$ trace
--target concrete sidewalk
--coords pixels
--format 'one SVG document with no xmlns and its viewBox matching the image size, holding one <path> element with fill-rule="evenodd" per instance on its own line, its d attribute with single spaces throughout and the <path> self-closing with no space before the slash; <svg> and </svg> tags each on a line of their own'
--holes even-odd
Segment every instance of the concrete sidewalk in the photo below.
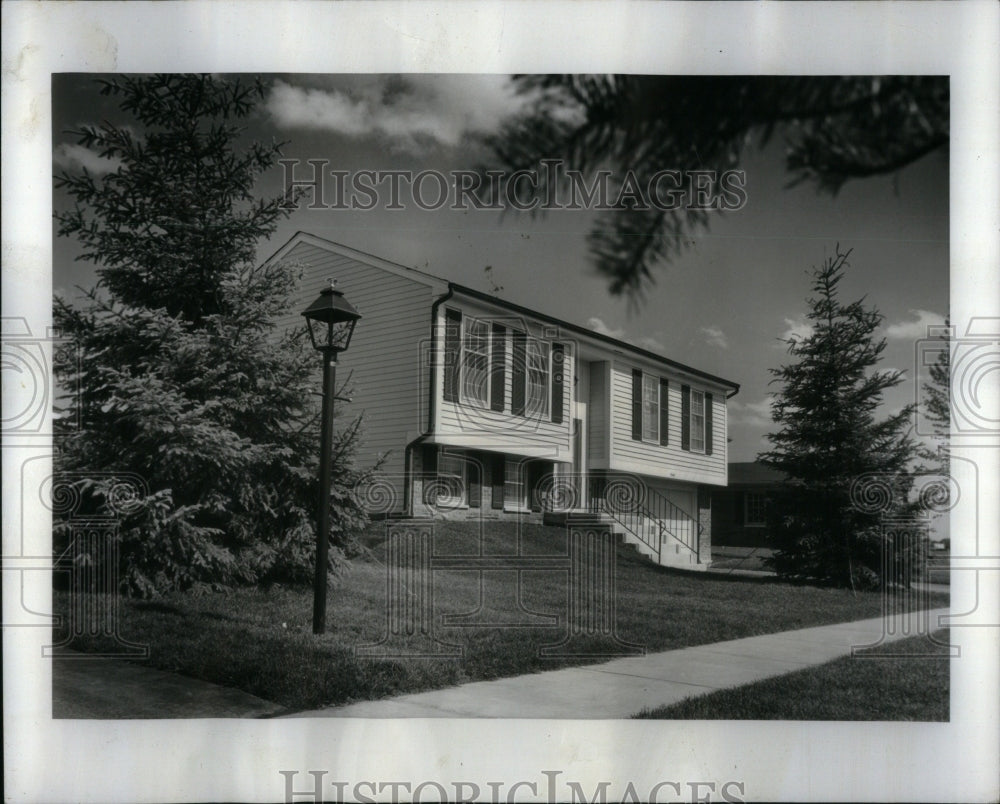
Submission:
<svg viewBox="0 0 1000 804">
<path fill-rule="evenodd" d="M 734 687 L 824 663 L 851 653 L 853 647 L 865 647 L 939 629 L 939 617 L 949 612 L 946 608 L 887 619 L 879 618 L 747 638 L 642 656 L 618 659 L 601 664 L 550 671 L 367 702 L 332 708 L 301 712 L 286 717 L 394 718 L 398 717 L 569 718 L 581 719 L 628 718 L 644 710 L 720 689 Z"/>
<path fill-rule="evenodd" d="M 735 577 L 749 577 L 768 578 L 775 579 L 776 575 L 773 571 L 765 570 L 744 569 L 736 567 L 729 568 L 725 567 L 716 567 L 710 566 L 705 569 L 706 573 L 721 575 L 731 575 Z"/>
<path fill-rule="evenodd" d="M 262 699 L 240 690 L 118 659 L 101 658 L 69 651 L 52 659 L 52 687 L 53 719 L 135 719 L 240 717 L 245 718 L 269 717 L 286 711 L 285 707 Z"/>
</svg>

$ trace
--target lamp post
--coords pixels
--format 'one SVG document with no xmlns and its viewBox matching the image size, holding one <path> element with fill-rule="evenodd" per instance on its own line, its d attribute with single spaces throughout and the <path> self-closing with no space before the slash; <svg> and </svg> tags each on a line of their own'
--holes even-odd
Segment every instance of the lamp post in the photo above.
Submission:
<svg viewBox="0 0 1000 804">
<path fill-rule="evenodd" d="M 348 348 L 356 323 L 362 317 L 337 289 L 335 280 L 331 279 L 330 284 L 302 314 L 306 320 L 313 347 L 323 355 L 323 390 L 318 504 L 317 509 L 317 544 L 314 589 L 313 634 L 325 633 L 329 532 L 329 498 L 332 470 L 333 419 L 337 355 Z"/>
</svg>

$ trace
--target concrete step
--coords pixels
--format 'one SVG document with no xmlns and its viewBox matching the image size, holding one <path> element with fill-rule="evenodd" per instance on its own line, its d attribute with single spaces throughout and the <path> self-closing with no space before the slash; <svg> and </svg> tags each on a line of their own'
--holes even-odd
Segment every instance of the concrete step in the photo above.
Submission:
<svg viewBox="0 0 1000 804">
<path fill-rule="evenodd" d="M 637 534 L 627 530 L 615 519 L 606 514 L 576 511 L 566 512 L 546 512 L 543 519 L 544 524 L 557 526 L 599 524 L 609 528 L 619 542 L 630 546 L 645 558 L 660 565 L 687 569 L 704 569 L 708 564 L 699 564 L 695 553 L 687 548 L 668 534 L 664 534 L 662 550 L 650 545 L 657 545 L 660 535 L 659 525 L 641 526 Z"/>
<path fill-rule="evenodd" d="M 625 543 L 633 548 L 641 555 L 662 566 L 678 567 L 687 569 L 696 568 L 704 569 L 708 564 L 700 565 L 695 554 L 678 543 L 673 546 L 666 544 L 659 550 L 655 549 L 644 543 L 632 534 L 626 532 L 621 534 Z"/>
</svg>

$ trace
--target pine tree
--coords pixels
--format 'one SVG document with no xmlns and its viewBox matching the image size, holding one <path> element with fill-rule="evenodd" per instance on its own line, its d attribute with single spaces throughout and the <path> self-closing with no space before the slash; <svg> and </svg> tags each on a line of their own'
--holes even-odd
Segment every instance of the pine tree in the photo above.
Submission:
<svg viewBox="0 0 1000 804">
<path fill-rule="evenodd" d="M 516 75 L 514 85 L 526 102 L 521 112 L 505 122 L 490 140 L 493 156 L 487 168 L 506 170 L 506 181 L 514 181 L 519 169 L 537 170 L 538 180 L 528 191 L 523 181 L 518 186 L 519 199 L 527 191 L 542 205 L 558 187 L 550 183 L 546 160 L 563 159 L 565 169 L 580 170 L 595 182 L 598 170 L 610 169 L 609 201 L 616 201 L 627 174 L 633 174 L 642 190 L 666 167 L 679 170 L 679 189 L 689 193 L 693 190 L 690 169 L 714 172 L 713 200 L 718 198 L 720 176 L 744 163 L 745 155 L 777 135 L 786 141 L 785 162 L 791 184 L 810 183 L 823 193 L 835 194 L 848 182 L 895 173 L 930 154 L 946 152 L 949 141 L 949 83 L 939 76 L 747 76 L 537 75 Z M 678 259 L 713 221 L 702 204 L 682 203 L 668 210 L 645 199 L 599 212 L 587 238 L 597 272 L 608 280 L 610 292 L 637 301 L 656 280 L 657 272 Z"/>
<path fill-rule="evenodd" d="M 946 475 L 950 472 L 949 449 L 951 418 L 950 359 L 950 338 L 946 335 L 941 335 L 941 348 L 935 361 L 930 367 L 928 380 L 923 384 L 923 417 L 931 426 L 933 430 L 934 447 L 925 446 L 922 451 L 922 456 L 931 463 L 936 470 Z M 946 319 L 945 330 L 951 325 Z"/>
<path fill-rule="evenodd" d="M 870 587 L 893 579 L 882 577 L 883 550 L 891 549 L 889 566 L 905 564 L 908 552 L 923 549 L 919 538 L 891 546 L 883 543 L 879 517 L 905 514 L 911 509 L 907 500 L 913 482 L 909 469 L 917 448 L 909 433 L 912 405 L 884 418 L 877 418 L 885 391 L 903 382 L 901 370 L 878 371 L 876 367 L 887 342 L 874 336 L 884 317 L 862 299 L 845 305 L 838 296 L 850 252 L 840 253 L 840 248 L 813 273 L 813 297 L 808 299 L 811 333 L 787 344 L 793 362 L 770 371 L 781 389 L 773 407 L 773 419 L 780 429 L 767 435 L 773 449 L 762 454 L 759 460 L 786 475 L 786 492 L 777 496 L 770 507 L 769 528 L 776 551 L 771 563 L 779 574 L 841 585 Z M 851 490 L 863 478 L 875 479 L 886 503 L 884 510 L 876 511 L 857 506 Z"/>
<path fill-rule="evenodd" d="M 165 75 L 117 78 L 100 82 L 102 95 L 113 97 L 132 118 L 128 125 L 85 126 L 75 133 L 80 144 L 118 162 L 119 167 L 107 176 L 61 173 L 56 180 L 76 201 L 75 208 L 57 213 L 58 235 L 76 237 L 82 249 L 80 258 L 96 263 L 99 281 L 78 306 L 56 297 L 54 315 L 57 327 L 79 347 L 80 362 L 56 364 L 57 375 L 70 403 L 64 414 L 82 426 L 60 435 L 56 468 L 84 475 L 83 490 L 95 511 L 105 507 L 113 473 L 133 472 L 144 478 L 149 493 L 133 503 L 119 530 L 122 580 L 126 592 L 148 596 L 172 590 L 205 590 L 265 580 L 308 580 L 315 551 L 313 520 L 319 441 L 317 360 L 302 331 L 278 332 L 274 321 L 288 310 L 297 277 L 294 265 L 254 266 L 257 243 L 271 235 L 286 212 L 280 198 L 256 199 L 254 183 L 280 157 L 279 143 L 246 142 L 245 123 L 264 94 L 264 86 L 206 76 Z M 364 519 L 347 492 L 360 476 L 351 460 L 360 425 L 354 420 L 337 435 L 333 528 L 340 549 L 330 551 L 334 564 L 350 549 L 350 534 Z M 56 549 L 64 533 L 57 528 Z"/>
</svg>

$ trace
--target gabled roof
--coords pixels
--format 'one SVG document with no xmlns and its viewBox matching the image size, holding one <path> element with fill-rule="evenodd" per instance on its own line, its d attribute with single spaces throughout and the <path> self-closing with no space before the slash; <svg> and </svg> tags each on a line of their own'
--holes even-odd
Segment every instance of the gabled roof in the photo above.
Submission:
<svg viewBox="0 0 1000 804">
<path fill-rule="evenodd" d="M 728 485 L 765 485 L 780 484 L 784 482 L 785 478 L 784 474 L 759 462 L 732 462 L 728 464 Z"/>
<path fill-rule="evenodd" d="M 621 340 L 594 331 L 579 325 L 559 319 L 447 280 L 424 271 L 408 267 L 306 232 L 298 231 L 265 262 L 270 262 L 282 258 L 298 243 L 305 242 L 383 269 L 397 275 L 404 276 L 426 284 L 446 286 L 452 293 L 456 293 L 509 310 L 523 316 L 529 317 L 555 325 L 562 329 L 659 363 L 692 376 L 732 389 L 727 399 L 739 391 L 739 384 L 678 362 Z"/>
<path fill-rule="evenodd" d="M 392 274 L 410 279 L 437 288 L 448 285 L 448 281 L 419 269 L 411 268 L 310 233 L 299 230 L 266 261 L 268 263 L 282 259 L 297 245 L 304 243 L 380 268 Z"/>
</svg>

